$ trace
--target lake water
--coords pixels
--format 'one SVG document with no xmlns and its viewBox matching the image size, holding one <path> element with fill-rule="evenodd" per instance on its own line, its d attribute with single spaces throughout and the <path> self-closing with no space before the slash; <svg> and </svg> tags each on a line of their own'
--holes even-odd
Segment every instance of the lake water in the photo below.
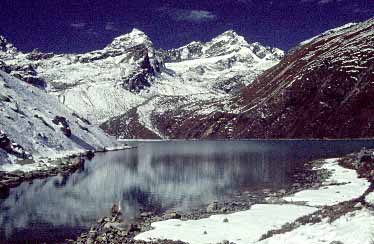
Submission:
<svg viewBox="0 0 374 244">
<path fill-rule="evenodd" d="M 293 183 L 289 175 L 298 165 L 312 159 L 341 156 L 359 150 L 363 147 L 374 147 L 374 141 L 309 141 L 188 141 L 130 142 L 138 148 L 129 150 L 99 154 L 91 161 L 87 161 L 84 169 L 69 176 L 58 176 L 40 180 L 34 180 L 32 184 L 26 182 L 11 190 L 9 197 L 0 200 L 0 242 L 12 243 L 39 242 L 44 241 L 51 242 L 77 236 L 81 232 L 85 230 L 100 217 L 108 215 L 111 207 L 115 203 L 120 203 L 125 218 L 135 218 L 140 212 L 149 210 L 160 212 L 172 209 L 177 210 L 186 210 L 204 205 L 216 200 L 226 199 L 238 191 L 248 191 L 268 188 L 273 189 L 284 188 Z"/>
</svg>

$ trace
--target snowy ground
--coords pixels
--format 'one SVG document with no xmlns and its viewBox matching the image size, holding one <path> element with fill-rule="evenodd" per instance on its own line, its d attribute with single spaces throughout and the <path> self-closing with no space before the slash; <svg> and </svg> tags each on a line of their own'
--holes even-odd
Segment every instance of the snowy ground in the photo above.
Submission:
<svg viewBox="0 0 374 244">
<path fill-rule="evenodd" d="M 336 204 L 340 202 L 347 201 L 358 197 L 362 195 L 368 188 L 370 184 L 367 180 L 363 179 L 358 179 L 356 171 L 344 168 L 339 166 L 336 159 L 328 159 L 323 167 L 323 168 L 328 170 L 332 174 L 330 178 L 324 182 L 322 187 L 318 189 L 314 190 L 306 190 L 299 192 L 294 195 L 283 198 L 286 200 L 292 202 L 304 202 L 310 206 L 330 206 Z"/>
<path fill-rule="evenodd" d="M 38 88 L 28 84 L 0 71 L 0 128 L 7 136 L 12 143 L 20 145 L 32 158 L 34 162 L 46 161 L 69 156 L 73 154 L 80 154 L 90 150 L 102 150 L 105 148 L 122 146 L 114 138 L 110 137 L 97 127 L 82 119 L 73 111 L 61 104 L 56 97 L 46 93 Z M 21 158 L 15 154 L 7 153 L 0 149 L 0 170 L 7 170 L 19 166 L 2 166 L 3 164 L 16 163 L 23 158 Z M 62 130 L 60 124 L 55 124 L 53 121 L 57 116 L 65 118 L 70 128 L 72 133 L 70 137 L 66 136 Z"/>
<path fill-rule="evenodd" d="M 328 170 L 331 174 L 319 189 L 302 191 L 282 199 L 288 202 L 284 204 L 255 204 L 248 210 L 226 215 L 214 215 L 206 219 L 182 221 L 175 219 L 152 223 L 152 230 L 137 235 L 134 239 L 141 240 L 164 239 L 181 240 L 191 244 L 216 243 L 226 240 L 236 243 L 287 244 L 300 244 L 331 243 L 335 241 L 352 244 L 369 244 L 374 234 L 374 213 L 365 208 L 360 209 L 346 214 L 330 223 L 327 218 L 318 223 L 301 225 L 297 228 L 282 234 L 276 234 L 259 242 L 260 237 L 271 230 L 278 229 L 284 224 L 292 222 L 296 219 L 314 212 L 326 205 L 330 206 L 343 201 L 347 201 L 362 195 L 369 186 L 369 182 L 365 179 L 360 179 L 354 170 L 346 169 L 338 165 L 337 159 L 328 159 L 321 168 Z M 367 200 L 373 200 L 373 193 L 368 195 Z"/>
<path fill-rule="evenodd" d="M 373 237 L 374 232 L 373 228 L 374 224 L 374 213 L 365 208 L 349 213 L 348 213 L 330 224 L 326 219 L 320 223 L 303 225 L 293 231 L 271 237 L 256 243 L 265 244 L 299 244 L 301 243 L 306 244 L 321 244 L 339 242 L 349 244 L 370 244 Z"/>
<path fill-rule="evenodd" d="M 374 192 L 371 192 L 371 193 L 367 195 L 365 199 L 367 203 L 368 203 L 374 206 Z"/>
</svg>

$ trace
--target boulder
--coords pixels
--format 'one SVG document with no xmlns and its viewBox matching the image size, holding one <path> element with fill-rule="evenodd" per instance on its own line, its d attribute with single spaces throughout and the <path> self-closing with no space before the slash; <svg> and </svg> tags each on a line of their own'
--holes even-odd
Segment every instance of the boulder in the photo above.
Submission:
<svg viewBox="0 0 374 244">
<path fill-rule="evenodd" d="M 55 125 L 59 125 L 61 126 L 61 130 L 66 137 L 71 137 L 72 133 L 68 122 L 66 118 L 62 116 L 55 116 L 55 117 L 52 121 Z"/>
<path fill-rule="evenodd" d="M 206 209 L 208 213 L 214 212 L 218 210 L 218 202 L 214 202 L 210 203 L 207 207 L 207 209 Z"/>
<path fill-rule="evenodd" d="M 94 151 L 91 150 L 87 152 L 86 156 L 88 160 L 89 160 L 93 159 L 95 155 Z"/>
<path fill-rule="evenodd" d="M 168 212 L 170 213 L 166 213 L 164 216 L 165 219 L 180 219 L 181 217 L 181 215 L 179 213 L 175 212 Z"/>
</svg>

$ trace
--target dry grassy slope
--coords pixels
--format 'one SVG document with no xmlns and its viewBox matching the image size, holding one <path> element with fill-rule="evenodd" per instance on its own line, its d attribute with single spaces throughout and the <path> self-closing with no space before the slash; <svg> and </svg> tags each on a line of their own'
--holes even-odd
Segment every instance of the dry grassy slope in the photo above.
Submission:
<svg viewBox="0 0 374 244">
<path fill-rule="evenodd" d="M 230 102 L 233 106 L 238 105 L 242 108 L 239 113 L 215 112 L 208 115 L 199 115 L 190 113 L 186 110 L 168 111 L 157 116 L 158 122 L 157 127 L 170 137 L 181 138 L 345 138 L 374 137 L 374 131 L 374 71 L 374 18 L 366 22 L 325 33 L 293 51 L 280 63 L 263 74 L 253 83 L 242 91 L 241 95 Z"/>
</svg>

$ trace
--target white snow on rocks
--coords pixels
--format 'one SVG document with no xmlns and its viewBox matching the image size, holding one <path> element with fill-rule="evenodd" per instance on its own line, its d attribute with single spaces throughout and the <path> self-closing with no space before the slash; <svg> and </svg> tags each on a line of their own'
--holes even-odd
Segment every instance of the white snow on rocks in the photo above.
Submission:
<svg viewBox="0 0 374 244">
<path fill-rule="evenodd" d="M 89 150 L 101 150 L 107 147 L 115 147 L 121 145 L 113 138 L 108 136 L 100 129 L 88 123 L 82 119 L 71 110 L 62 105 L 55 96 L 50 95 L 36 87 L 28 84 L 0 71 L 0 92 L 2 99 L 0 99 L 0 127 L 14 144 L 15 143 L 21 146 L 32 155 L 34 160 L 37 161 L 44 159 L 53 159 L 73 154 L 77 154 Z M 65 135 L 60 126 L 52 122 L 57 115 L 66 118 L 72 133 L 70 137 Z M 8 154 L 0 153 L 0 165 L 11 162 L 15 163 L 19 158 Z"/>
<path fill-rule="evenodd" d="M 280 228 L 285 222 L 291 222 L 304 215 L 316 211 L 316 208 L 303 206 L 289 205 L 257 204 L 249 210 L 226 215 L 214 215 L 208 218 L 197 220 L 193 220 L 183 221 L 174 219 L 152 223 L 152 225 L 155 229 L 137 235 L 134 239 L 148 241 L 154 239 L 162 239 L 181 240 L 193 244 L 200 244 L 217 243 L 226 240 L 239 244 L 245 244 L 252 243 L 259 239 L 261 235 L 274 228 Z M 228 222 L 223 221 L 226 217 Z"/>
<path fill-rule="evenodd" d="M 365 201 L 370 204 L 374 206 L 374 192 L 369 193 L 365 198 Z"/>
<path fill-rule="evenodd" d="M 304 41 L 299 44 L 300 46 L 308 44 L 321 37 L 336 33 L 343 31 L 353 26 L 357 25 L 357 23 L 348 23 L 344 25 L 333 29 L 328 30 L 321 34 L 311 38 Z"/>
<path fill-rule="evenodd" d="M 293 231 L 282 234 L 275 235 L 270 238 L 256 243 L 263 244 L 317 244 L 336 243 L 359 244 L 371 244 L 374 237 L 374 232 L 373 228 L 374 224 L 374 213 L 365 208 L 347 214 L 334 221 L 331 223 L 326 219 L 319 223 L 303 225 Z"/>
<path fill-rule="evenodd" d="M 288 197 L 286 197 L 283 199 L 292 202 L 304 202 L 311 206 L 319 206 L 332 205 L 336 204 L 340 202 L 347 201 L 360 196 L 366 191 L 370 184 L 366 179 L 358 178 L 356 171 L 344 168 L 338 165 L 337 159 L 328 159 L 321 169 L 325 169 L 331 172 L 331 176 L 324 182 L 322 187 L 318 189 L 311 189 L 302 191 Z"/>
<path fill-rule="evenodd" d="M 9 163 L 1 165 L 0 166 L 0 171 L 11 172 L 15 171 L 30 172 L 38 170 L 45 170 L 51 167 L 52 166 L 54 166 L 49 163 L 45 163 L 40 162 L 36 163 L 26 164 L 23 165 L 15 163 Z"/>
<path fill-rule="evenodd" d="M 331 175 L 323 184 L 321 188 L 314 190 L 305 190 L 283 199 L 290 201 L 301 201 L 306 203 L 290 204 L 254 204 L 251 209 L 226 215 L 214 215 L 205 219 L 183 221 L 174 219 L 152 223 L 153 230 L 138 234 L 134 239 L 148 241 L 158 239 L 182 240 L 191 244 L 217 243 L 226 240 L 237 244 L 244 243 L 278 244 L 321 243 L 329 243 L 336 241 L 353 244 L 367 244 L 374 233 L 373 229 L 374 223 L 374 213 L 364 208 L 345 215 L 331 223 L 324 219 L 321 223 L 303 225 L 289 232 L 278 234 L 259 242 L 259 238 L 271 230 L 278 229 L 286 223 L 292 222 L 298 218 L 315 212 L 322 205 L 332 205 L 343 201 L 350 200 L 363 194 L 370 184 L 364 179 L 359 179 L 355 171 L 338 166 L 337 159 L 327 159 L 322 168 L 330 171 Z M 227 217 L 228 222 L 224 221 Z"/>
</svg>

